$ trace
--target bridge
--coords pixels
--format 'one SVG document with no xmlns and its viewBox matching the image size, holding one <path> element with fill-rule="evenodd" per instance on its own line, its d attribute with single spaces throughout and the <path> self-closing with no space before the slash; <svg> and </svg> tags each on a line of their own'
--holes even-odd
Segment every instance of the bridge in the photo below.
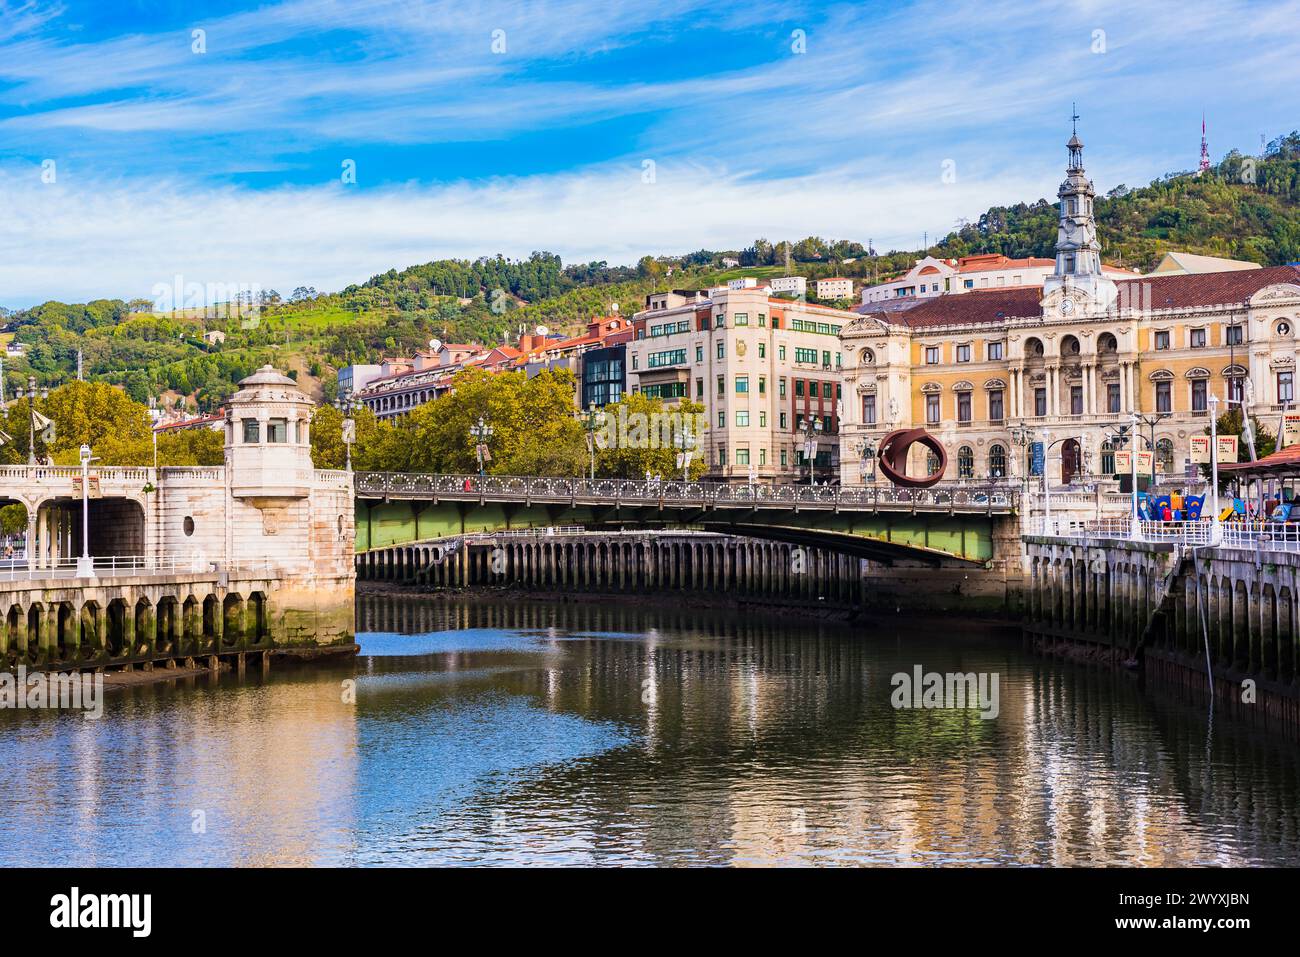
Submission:
<svg viewBox="0 0 1300 957">
<path fill-rule="evenodd" d="M 995 542 L 1020 509 L 1019 490 L 1006 484 L 949 483 L 922 490 L 875 487 L 808 486 L 554 477 L 361 472 L 355 475 L 357 552 L 478 533 L 571 525 L 594 529 L 694 529 L 826 549 L 889 564 L 899 560 L 982 565 L 995 559 Z"/>
</svg>

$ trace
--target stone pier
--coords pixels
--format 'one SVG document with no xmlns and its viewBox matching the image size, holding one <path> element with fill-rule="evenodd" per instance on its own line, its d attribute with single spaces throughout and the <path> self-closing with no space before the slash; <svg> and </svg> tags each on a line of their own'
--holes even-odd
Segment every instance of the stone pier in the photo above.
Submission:
<svg viewBox="0 0 1300 957">
<path fill-rule="evenodd" d="M 1146 678 L 1203 693 L 1208 690 L 1207 649 L 1216 699 L 1233 712 L 1300 734 L 1300 676 L 1297 672 L 1300 554 L 1225 547 L 1192 547 L 1168 543 L 1059 537 L 1025 536 L 1028 573 L 1025 632 L 1042 643 L 1067 642 L 1094 646 L 1102 657 L 1139 666 Z"/>
</svg>

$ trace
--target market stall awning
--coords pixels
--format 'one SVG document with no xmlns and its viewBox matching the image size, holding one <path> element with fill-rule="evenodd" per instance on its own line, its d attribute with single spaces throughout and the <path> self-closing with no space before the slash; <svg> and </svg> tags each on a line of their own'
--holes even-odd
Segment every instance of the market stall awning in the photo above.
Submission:
<svg viewBox="0 0 1300 957">
<path fill-rule="evenodd" d="M 1291 477 L 1300 478 L 1300 444 L 1284 447 L 1257 461 L 1223 464 L 1219 466 L 1220 473 L 1227 473 L 1236 478 L 1286 478 Z"/>
</svg>

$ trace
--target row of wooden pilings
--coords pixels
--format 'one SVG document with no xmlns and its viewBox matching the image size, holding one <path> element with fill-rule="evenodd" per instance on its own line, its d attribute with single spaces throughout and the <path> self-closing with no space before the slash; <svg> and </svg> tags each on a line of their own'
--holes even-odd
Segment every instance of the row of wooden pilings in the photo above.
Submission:
<svg viewBox="0 0 1300 957">
<path fill-rule="evenodd" d="M 1030 575 L 1025 630 L 1032 636 L 1108 646 L 1116 659 L 1139 659 L 1146 676 L 1205 691 L 1213 674 L 1216 697 L 1241 706 L 1244 680 L 1252 683 L 1253 709 L 1293 731 L 1300 731 L 1300 606 L 1300 555 L 1203 547 L 1193 551 L 1162 543 L 1027 537 L 1026 552 Z"/>
<path fill-rule="evenodd" d="M 557 536 L 477 536 L 449 542 L 412 543 L 369 550 L 357 556 L 357 579 L 446 587 L 472 587 L 482 585 L 511 585 L 534 590 L 584 590 L 620 592 L 704 591 L 734 595 L 857 604 L 863 600 L 863 563 L 860 559 L 824 549 L 705 533 L 691 535 L 589 534 Z"/>
</svg>

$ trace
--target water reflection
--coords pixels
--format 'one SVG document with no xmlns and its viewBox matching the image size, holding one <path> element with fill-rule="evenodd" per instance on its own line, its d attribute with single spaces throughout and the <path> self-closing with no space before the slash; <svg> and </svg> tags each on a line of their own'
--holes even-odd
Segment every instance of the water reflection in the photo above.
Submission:
<svg viewBox="0 0 1300 957">
<path fill-rule="evenodd" d="M 1221 722 L 1210 733 L 1202 711 L 1139 690 L 1129 677 L 1030 657 L 1015 640 L 984 626 L 895 620 L 878 629 L 686 608 L 618 605 L 559 605 L 364 598 L 357 609 L 364 657 L 348 665 L 143 687 L 111 695 L 104 720 L 14 712 L 0 714 L 0 749 L 12 773 L 0 820 L 6 835 L 4 862 L 135 864 L 445 863 L 806 864 L 1300 864 L 1296 793 L 1300 756 L 1289 742 Z M 935 671 L 998 672 L 1001 717 L 983 721 L 976 710 L 893 710 L 889 676 L 918 664 Z M 202 811 L 207 830 L 195 833 L 195 811 Z"/>
</svg>

